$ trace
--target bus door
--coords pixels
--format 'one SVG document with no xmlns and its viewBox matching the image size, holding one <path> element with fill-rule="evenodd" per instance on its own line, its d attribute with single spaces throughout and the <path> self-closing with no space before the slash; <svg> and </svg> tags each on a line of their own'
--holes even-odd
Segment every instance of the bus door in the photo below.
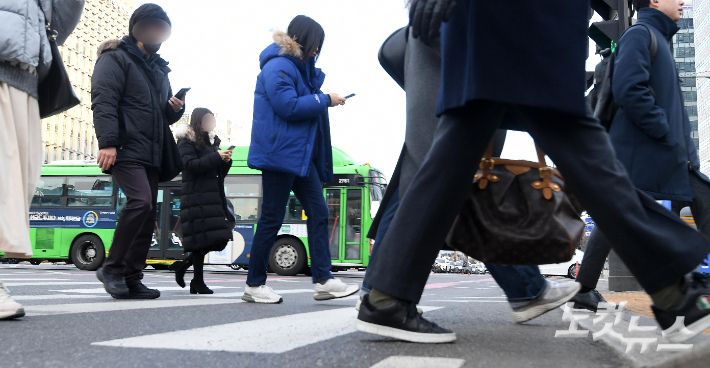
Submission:
<svg viewBox="0 0 710 368">
<path fill-rule="evenodd" d="M 158 203 L 153 235 L 148 257 L 150 259 L 184 259 L 182 240 L 182 236 L 180 216 L 180 206 L 181 188 L 177 182 L 178 185 L 171 185 L 161 186 L 158 192 Z"/>
<path fill-rule="evenodd" d="M 361 264 L 363 260 L 362 242 L 365 235 L 362 232 L 362 213 L 364 188 L 357 187 L 355 188 L 329 188 L 325 189 L 326 202 L 329 209 L 329 224 L 328 229 L 331 258 L 333 263 L 346 263 Z"/>
</svg>

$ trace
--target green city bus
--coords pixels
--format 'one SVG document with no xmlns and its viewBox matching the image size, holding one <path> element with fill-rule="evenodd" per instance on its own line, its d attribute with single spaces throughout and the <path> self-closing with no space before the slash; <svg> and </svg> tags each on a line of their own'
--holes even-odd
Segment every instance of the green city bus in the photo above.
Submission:
<svg viewBox="0 0 710 368">
<path fill-rule="evenodd" d="M 72 160 L 54 162 L 44 165 L 30 210 L 30 235 L 33 248 L 31 263 L 38 264 L 45 260 L 72 263 L 81 270 L 95 270 L 102 264 L 111 245 L 118 217 L 126 202 L 126 198 L 110 176 L 101 172 L 95 161 L 81 161 Z M 333 148 L 334 182 L 324 183 L 323 192 L 330 211 L 329 223 L 330 249 L 334 271 L 341 269 L 367 267 L 372 243 L 366 236 L 386 186 L 386 180 L 383 174 L 368 164 L 359 164 L 340 149 Z M 216 265 L 230 265 L 234 268 L 247 268 L 251 246 L 262 203 L 261 172 L 247 167 L 248 147 L 235 147 L 233 154 L 233 164 L 225 181 L 225 194 L 234 206 L 236 218 L 233 240 L 224 251 L 208 253 L 206 263 Z M 184 258 L 180 222 L 181 177 L 176 177 L 173 181 L 159 184 L 157 217 L 147 263 L 158 269 L 166 269 L 171 263 Z M 305 212 L 292 192 L 283 224 L 270 255 L 269 266 L 272 271 L 282 275 L 309 274 L 308 244 Z"/>
</svg>

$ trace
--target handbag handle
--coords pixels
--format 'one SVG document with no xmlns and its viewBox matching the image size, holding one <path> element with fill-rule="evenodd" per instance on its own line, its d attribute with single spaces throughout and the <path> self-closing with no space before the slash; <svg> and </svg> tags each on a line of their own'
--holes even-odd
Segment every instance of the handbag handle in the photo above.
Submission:
<svg viewBox="0 0 710 368">
<path fill-rule="evenodd" d="M 492 168 L 495 164 L 495 159 L 494 161 L 492 157 L 493 149 L 493 141 L 492 139 L 488 146 L 481 163 L 480 168 L 484 170 L 484 166 Z M 536 152 L 538 158 L 539 168 L 548 167 L 545 159 L 545 155 L 541 148 L 536 144 L 535 145 Z"/>
<path fill-rule="evenodd" d="M 552 199 L 552 192 L 554 191 L 558 192 L 561 191 L 560 186 L 552 181 L 554 173 L 553 169 L 547 165 L 545 158 L 545 154 L 539 146 L 535 144 L 536 151 L 538 158 L 538 168 L 541 180 L 531 183 L 532 187 L 542 191 L 544 198 L 548 200 Z M 479 166 L 483 173 L 475 175 L 474 180 L 479 180 L 479 189 L 486 189 L 488 182 L 497 182 L 501 179 L 497 175 L 489 173 L 495 166 L 495 161 L 492 157 L 493 147 L 493 140 L 491 140 Z"/>
</svg>

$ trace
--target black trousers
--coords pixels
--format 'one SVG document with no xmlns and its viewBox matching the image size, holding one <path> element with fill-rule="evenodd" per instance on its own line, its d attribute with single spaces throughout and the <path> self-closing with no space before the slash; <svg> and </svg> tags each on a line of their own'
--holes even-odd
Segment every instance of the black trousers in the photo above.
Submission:
<svg viewBox="0 0 710 368">
<path fill-rule="evenodd" d="M 157 201 L 159 178 L 159 173 L 157 169 L 133 163 L 118 163 L 111 168 L 111 173 L 116 183 L 123 192 L 127 199 L 125 207 L 121 210 L 113 240 L 108 256 L 103 265 L 104 272 L 123 275 L 128 286 L 134 286 L 141 282 L 146 259 L 151 244 L 152 236 L 156 222 Z"/>
<path fill-rule="evenodd" d="M 598 228 L 593 231 L 588 240 L 583 260 L 578 273 L 576 280 L 584 286 L 594 289 L 596 287 L 607 257 L 612 247 L 611 243 L 604 235 L 602 230 Z M 694 172 L 690 173 L 690 183 L 695 195 L 694 201 L 688 202 L 673 202 L 674 209 L 673 213 L 677 216 L 684 205 L 689 205 L 696 223 L 697 230 L 706 236 L 710 237 L 710 184 Z"/>
<path fill-rule="evenodd" d="M 431 148 L 405 195 L 375 258 L 371 262 L 365 281 L 375 288 L 401 299 L 413 302 L 419 301 L 436 256 L 468 192 L 478 165 L 491 138 L 507 113 L 513 114 L 513 120 L 532 135 L 538 145 L 549 155 L 563 175 L 568 186 L 610 239 L 616 251 L 647 292 L 652 293 L 675 281 L 696 267 L 710 252 L 710 240 L 687 226 L 682 221 L 645 194 L 633 187 L 621 163 L 617 161 L 606 131 L 596 120 L 543 109 L 485 101 L 473 101 L 463 108 L 452 111 L 442 116 Z"/>
</svg>

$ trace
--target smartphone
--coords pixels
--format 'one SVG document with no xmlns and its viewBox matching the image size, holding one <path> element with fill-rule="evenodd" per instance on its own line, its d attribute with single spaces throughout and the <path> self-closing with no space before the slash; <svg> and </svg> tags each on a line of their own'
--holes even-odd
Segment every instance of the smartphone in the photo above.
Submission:
<svg viewBox="0 0 710 368">
<path fill-rule="evenodd" d="M 185 93 L 186 93 L 192 88 L 183 88 L 181 89 L 173 96 L 179 99 L 181 99 L 184 97 Z"/>
<path fill-rule="evenodd" d="M 233 145 L 231 146 L 226 150 L 230 151 L 232 150 L 237 146 Z"/>
<path fill-rule="evenodd" d="M 353 97 L 357 94 L 353 93 L 344 97 L 346 99 Z"/>
</svg>

